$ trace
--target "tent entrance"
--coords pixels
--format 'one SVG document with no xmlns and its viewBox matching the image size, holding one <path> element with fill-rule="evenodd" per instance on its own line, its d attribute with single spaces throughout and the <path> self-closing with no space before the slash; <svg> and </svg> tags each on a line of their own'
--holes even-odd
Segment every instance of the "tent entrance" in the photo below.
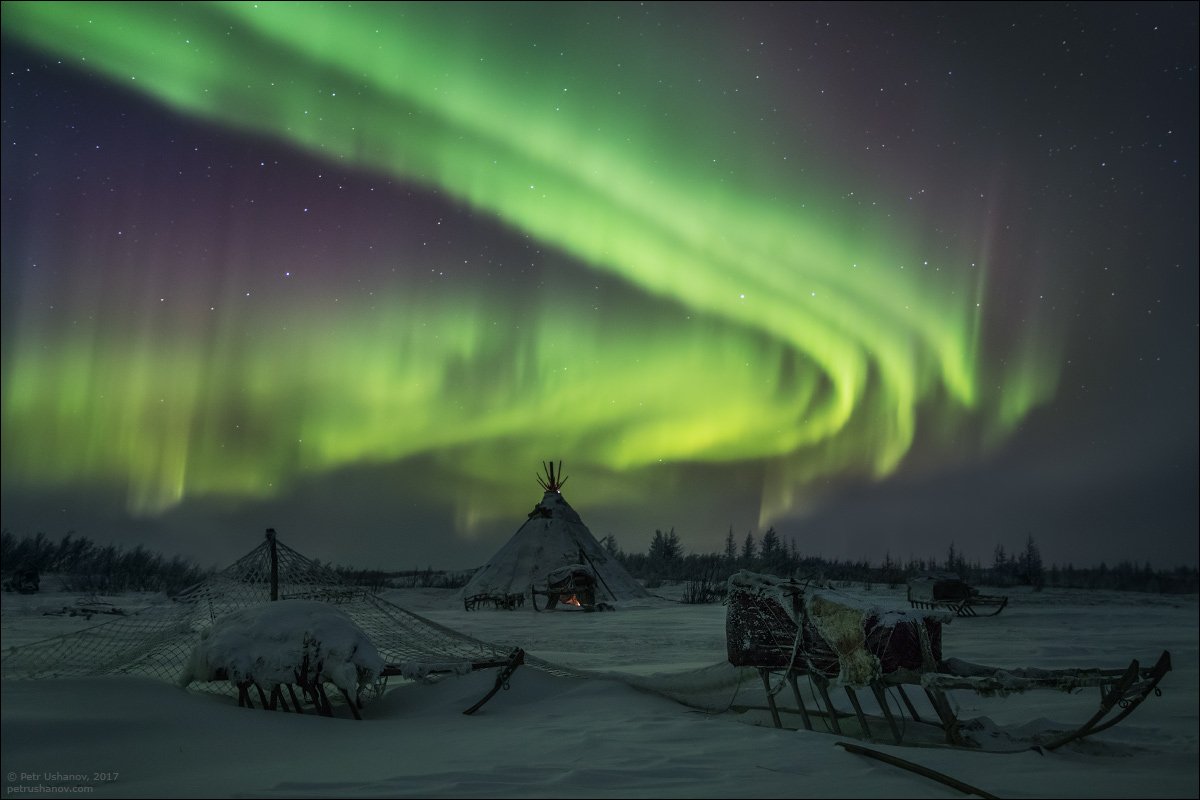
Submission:
<svg viewBox="0 0 1200 800">
<path fill-rule="evenodd" d="M 608 604 L 597 601 L 597 580 L 594 572 L 587 565 L 575 564 L 554 570 L 547 577 L 546 588 L 540 589 L 532 585 L 530 589 L 535 610 L 540 611 L 557 610 L 574 610 L 591 611 L 612 609 Z M 545 607 L 538 607 L 538 596 L 546 598 Z"/>
</svg>

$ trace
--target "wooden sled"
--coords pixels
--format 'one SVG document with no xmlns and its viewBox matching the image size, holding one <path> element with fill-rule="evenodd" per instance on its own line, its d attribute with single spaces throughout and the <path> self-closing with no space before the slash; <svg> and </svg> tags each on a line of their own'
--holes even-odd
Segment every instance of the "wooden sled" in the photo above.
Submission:
<svg viewBox="0 0 1200 800">
<path fill-rule="evenodd" d="M 994 616 L 1000 613 L 1007 606 L 1008 598 L 1004 596 L 987 595 L 977 594 L 972 597 L 961 600 L 936 600 L 928 601 L 913 599 L 910 593 L 909 600 L 911 607 L 916 609 L 949 611 L 960 617 Z M 992 609 L 983 614 L 979 612 L 986 609 Z"/>
<path fill-rule="evenodd" d="M 743 572 L 730 579 L 726 633 L 731 664 L 756 668 L 766 695 L 767 706 L 733 706 L 731 710 L 769 712 L 771 725 L 821 731 L 896 744 L 993 749 L 997 734 L 979 721 L 959 721 L 946 694 L 952 690 L 969 690 L 987 697 L 1047 688 L 1072 693 L 1087 688 L 1099 689 L 1099 705 L 1090 718 L 1072 730 L 1041 733 L 1027 745 L 1051 750 L 1107 729 L 1129 716 L 1150 694 L 1159 694 L 1158 684 L 1171 668 L 1170 654 L 1164 650 L 1152 667 L 1144 668 L 1134 659 L 1125 669 L 1002 669 L 941 656 L 941 617 L 898 612 L 881 613 L 820 594 L 808 595 L 801 585 Z M 831 690 L 843 689 L 852 711 L 839 710 L 832 701 Z M 786 684 L 796 707 L 786 708 L 778 698 Z M 800 678 L 809 683 L 811 703 L 801 694 Z M 860 692 L 870 692 L 872 706 L 865 707 Z M 921 711 L 913 699 L 923 697 Z"/>
<path fill-rule="evenodd" d="M 333 717 L 333 708 L 325 688 L 327 682 L 324 678 L 321 661 L 311 666 L 309 656 L 305 653 L 301 663 L 294 671 L 294 681 L 284 683 L 264 684 L 252 676 L 235 681 L 224 668 L 217 669 L 212 676 L 213 681 L 229 680 L 236 686 L 238 693 L 238 707 L 255 708 L 250 693 L 251 688 L 255 689 L 262 708 L 271 711 L 279 710 L 304 714 L 303 707 L 306 702 L 312 705 L 314 711 L 321 716 Z M 361 697 L 353 697 L 343 688 L 338 689 L 355 719 L 362 719 L 359 711 L 362 707 Z M 285 688 L 292 704 L 283 695 Z M 301 693 L 298 698 L 296 689 Z"/>
<path fill-rule="evenodd" d="M 310 703 L 317 714 L 330 717 L 334 715 L 333 708 L 323 683 L 301 684 L 277 684 L 271 687 L 269 695 L 264 691 L 264 687 L 251 679 L 235 683 L 238 693 L 238 707 L 255 708 L 254 703 L 250 695 L 250 689 L 255 688 L 263 710 L 272 710 L 293 711 L 303 715 L 304 703 Z M 361 702 L 358 698 L 351 698 L 345 690 L 339 690 L 347 705 L 351 710 L 355 719 L 362 719 L 360 714 Z M 283 693 L 285 687 L 291 701 L 290 707 Z M 296 688 L 300 689 L 300 697 L 297 696 Z"/>
<path fill-rule="evenodd" d="M 907 583 L 907 599 L 913 609 L 949 611 L 960 617 L 993 616 L 1004 610 L 1008 602 L 1008 597 L 996 595 L 984 595 L 974 588 L 969 586 L 956 575 L 948 574 L 935 574 L 915 577 Z"/>
<path fill-rule="evenodd" d="M 311 678 L 315 674 L 298 670 L 295 683 L 277 684 L 267 690 L 252 679 L 235 683 L 238 693 L 238 707 L 255 708 L 250 689 L 255 689 L 262 709 L 292 711 L 303 714 L 305 705 L 309 704 L 318 715 L 330 717 L 334 716 L 334 709 L 325 687 L 327 682 Z M 501 690 L 509 688 L 509 680 L 517 668 L 524 663 L 524 650 L 516 647 L 506 659 L 480 661 L 457 664 L 438 664 L 412 665 L 388 664 L 380 673 L 376 692 L 381 695 L 389 677 L 419 678 L 456 674 L 492 668 L 499 668 L 494 686 L 477 702 L 462 713 L 472 715 Z M 339 688 L 338 690 L 354 719 L 361 720 L 362 700 Z M 228 680 L 227 675 L 221 670 L 214 680 Z M 284 696 L 285 689 L 290 700 Z"/>
<path fill-rule="evenodd" d="M 464 598 L 464 610 L 471 611 L 484 607 L 491 606 L 497 609 L 514 610 L 524 606 L 524 595 L 520 593 L 482 593 Z"/>
</svg>

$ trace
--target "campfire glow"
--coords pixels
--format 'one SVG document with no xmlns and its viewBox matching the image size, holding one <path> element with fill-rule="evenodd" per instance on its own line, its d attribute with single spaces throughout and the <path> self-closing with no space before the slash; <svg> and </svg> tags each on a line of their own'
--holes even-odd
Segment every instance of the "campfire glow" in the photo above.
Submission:
<svg viewBox="0 0 1200 800">
<path fill-rule="evenodd" d="M 581 607 L 581 602 L 577 599 L 576 595 L 573 594 L 569 596 L 564 595 L 560 597 L 560 602 L 576 606 Z"/>
</svg>

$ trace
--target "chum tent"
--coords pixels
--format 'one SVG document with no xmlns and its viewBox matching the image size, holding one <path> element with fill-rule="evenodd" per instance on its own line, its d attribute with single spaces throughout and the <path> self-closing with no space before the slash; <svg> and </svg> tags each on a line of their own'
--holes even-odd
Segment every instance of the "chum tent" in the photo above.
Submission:
<svg viewBox="0 0 1200 800">
<path fill-rule="evenodd" d="M 41 680 L 128 675 L 155 679 L 197 691 L 233 695 L 239 690 L 230 683 L 192 680 L 193 655 L 204 633 L 231 614 L 277 600 L 319 600 L 344 614 L 367 636 L 387 667 L 397 667 L 401 679 L 425 681 L 511 661 L 514 643 L 497 644 L 481 641 L 405 609 L 360 586 L 349 585 L 332 570 L 284 545 L 270 529 L 265 540 L 236 562 L 174 598 L 172 602 L 45 640 L 3 649 L 0 671 L 4 681 Z M 562 677 L 614 679 L 697 708 L 719 712 L 727 709 L 730 697 L 741 686 L 753 686 L 753 675 L 724 661 L 698 670 L 652 676 L 608 671 L 600 673 L 547 661 L 527 652 L 521 662 L 529 668 Z M 583 531 L 598 555 L 601 548 L 563 499 L 548 496 L 538 505 L 551 515 L 539 520 L 561 520 L 549 529 L 564 527 Z M 607 584 L 620 594 L 649 595 L 634 580 L 609 557 L 598 564 Z"/>
<path fill-rule="evenodd" d="M 550 463 L 546 468 L 546 479 L 538 479 L 545 492 L 543 498 L 530 513 L 527 520 L 484 566 L 479 569 L 462 591 L 463 599 L 481 595 L 499 596 L 528 595 L 533 587 L 545 589 L 549 576 L 567 567 L 582 566 L 591 571 L 597 578 L 597 599 L 620 601 L 650 596 L 645 588 L 610 554 L 603 548 L 560 492 L 565 480 Z"/>
</svg>

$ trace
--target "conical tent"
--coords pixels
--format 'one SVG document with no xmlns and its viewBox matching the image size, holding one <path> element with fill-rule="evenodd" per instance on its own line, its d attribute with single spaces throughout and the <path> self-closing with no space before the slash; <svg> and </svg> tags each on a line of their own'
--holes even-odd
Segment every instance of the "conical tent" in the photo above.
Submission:
<svg viewBox="0 0 1200 800">
<path fill-rule="evenodd" d="M 546 490 L 542 499 L 530 514 L 528 519 L 499 551 L 472 578 L 462 591 L 463 598 L 485 595 L 529 594 L 532 585 L 544 590 L 549 574 L 563 567 L 580 564 L 591 569 L 597 577 L 596 599 L 619 601 L 649 596 L 645 588 L 628 573 L 620 563 L 601 546 L 559 490 L 564 480 L 558 480 L 551 464 L 547 469 L 548 481 L 538 480 Z"/>
</svg>

